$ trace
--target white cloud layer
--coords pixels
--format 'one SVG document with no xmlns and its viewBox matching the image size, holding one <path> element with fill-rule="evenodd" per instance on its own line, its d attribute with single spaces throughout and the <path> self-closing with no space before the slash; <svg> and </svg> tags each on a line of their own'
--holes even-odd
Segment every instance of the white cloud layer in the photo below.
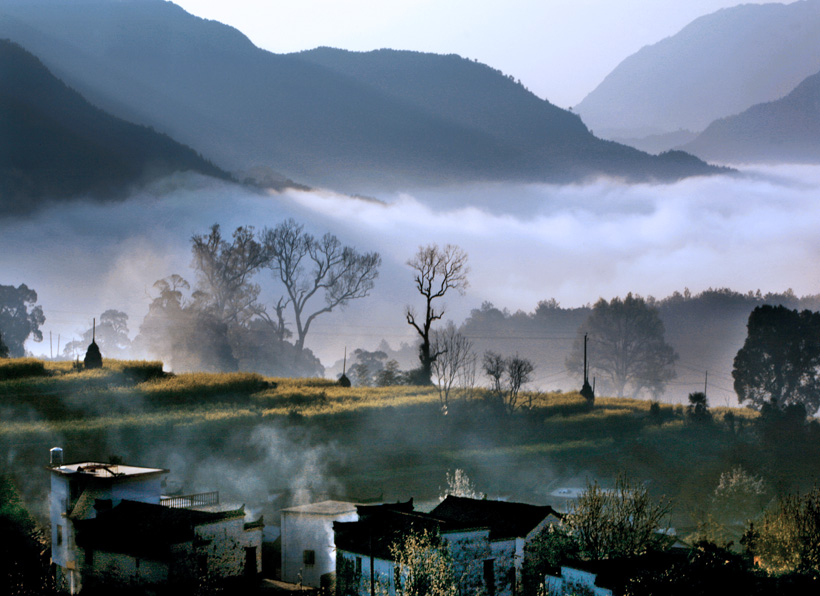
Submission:
<svg viewBox="0 0 820 596">
<path fill-rule="evenodd" d="M 2 285 L 25 283 L 37 290 L 47 318 L 45 333 L 61 334 L 63 345 L 90 324 L 91 319 L 110 307 L 128 312 L 133 336 L 147 308 L 153 282 L 175 272 L 192 281 L 189 238 L 218 222 L 227 232 L 240 225 L 271 226 L 291 215 L 318 234 L 329 230 L 360 250 L 378 250 L 383 254 L 383 270 L 371 297 L 353 304 L 347 310 L 317 319 L 307 343 L 327 363 L 335 360 L 343 345 L 369 347 L 386 337 L 392 344 L 413 339 L 402 315 L 402 306 L 415 302 L 409 270 L 403 265 L 419 245 L 434 242 L 459 244 L 471 257 L 470 287 L 465 297 L 448 297 L 449 315 L 459 322 L 486 299 L 511 310 L 533 310 L 539 300 L 555 297 L 566 307 L 633 292 L 660 298 L 688 286 L 694 293 L 710 287 L 729 287 L 736 290 L 782 291 L 790 287 L 798 294 L 820 293 L 820 271 L 815 265 L 820 249 L 820 167 L 786 166 L 756 169 L 740 177 L 695 178 L 669 185 L 623 185 L 606 179 L 583 185 L 487 185 L 402 193 L 369 201 L 326 192 L 294 192 L 268 196 L 200 179 L 177 178 L 125 203 L 106 204 L 84 203 L 53 207 L 30 218 L 0 220 L 0 251 L 3 255 Z M 268 297 L 278 290 L 265 273 L 259 279 Z M 48 338 L 44 344 L 28 344 L 35 352 L 49 354 Z"/>
</svg>

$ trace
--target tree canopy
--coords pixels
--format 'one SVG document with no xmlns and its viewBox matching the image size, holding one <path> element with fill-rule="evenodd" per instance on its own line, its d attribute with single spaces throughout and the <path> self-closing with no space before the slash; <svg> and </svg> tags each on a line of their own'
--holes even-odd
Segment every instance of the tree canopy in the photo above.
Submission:
<svg viewBox="0 0 820 596">
<path fill-rule="evenodd" d="M 746 541 L 750 550 L 758 557 L 763 567 L 769 571 L 777 573 L 794 572 L 809 574 L 816 578 L 820 577 L 820 489 L 816 488 L 807 493 L 788 495 L 782 498 L 771 508 L 767 510 L 761 522 L 750 529 L 746 536 Z"/>
<path fill-rule="evenodd" d="M 122 358 L 130 348 L 131 343 L 127 321 L 129 316 L 124 312 L 113 309 L 109 309 L 102 313 L 96 326 L 96 335 L 95 340 L 104 356 L 108 358 Z M 72 358 L 77 354 L 84 353 L 91 342 L 94 335 L 94 330 L 90 328 L 83 333 L 82 339 L 69 342 L 65 345 L 63 352 L 65 356 Z"/>
<path fill-rule="evenodd" d="M 397 596 L 455 596 L 459 593 L 453 561 L 446 543 L 436 534 L 428 532 L 410 532 L 391 545 L 390 551 L 395 563 L 395 592 Z"/>
<path fill-rule="evenodd" d="M 196 304 L 186 293 L 191 285 L 179 275 L 174 274 L 155 283 L 154 288 L 158 292 L 149 306 L 149 310 L 140 327 L 140 333 L 136 341 L 141 347 L 160 358 L 176 371 L 232 371 L 237 369 L 238 361 L 234 356 L 227 336 L 227 325 L 210 312 L 199 309 Z"/>
<path fill-rule="evenodd" d="M 39 343 L 43 338 L 40 328 L 46 320 L 41 306 L 37 305 L 37 292 L 22 284 L 17 287 L 12 286 L 0 285 L 0 329 L 10 357 L 23 357 L 25 353 L 24 343 L 30 337 Z"/>
<path fill-rule="evenodd" d="M 815 412 L 820 406 L 820 322 L 820 313 L 804 310 L 799 312 L 782 306 L 763 305 L 754 309 L 749 316 L 746 340 L 734 359 L 734 388 L 741 402 L 748 402 L 752 407 L 760 409 L 767 403 L 783 408 L 798 404 L 804 406 L 809 413 Z"/>
<path fill-rule="evenodd" d="M 643 484 L 632 481 L 623 475 L 618 477 L 614 489 L 605 490 L 596 482 L 590 483 L 579 498 L 572 512 L 565 518 L 564 523 L 577 538 L 580 552 L 586 558 L 593 560 L 641 555 L 662 545 L 664 534 L 660 533 L 671 508 L 667 500 L 654 501 Z"/>
<path fill-rule="evenodd" d="M 657 309 L 651 306 L 641 297 L 630 293 L 623 299 L 617 297 L 608 302 L 602 298 L 595 304 L 587 320 L 581 328 L 570 355 L 565 362 L 569 371 L 579 375 L 583 375 L 583 333 L 587 332 L 590 340 L 589 351 L 590 372 L 602 382 L 603 390 L 609 390 L 621 398 L 628 392 L 634 398 L 647 389 L 655 398 L 664 392 L 667 382 L 675 378 L 674 364 L 678 357 L 673 348 L 664 341 L 665 330 Z"/>
<path fill-rule="evenodd" d="M 381 260 L 377 252 L 360 254 L 330 234 L 315 238 L 291 218 L 272 228 L 267 228 L 257 235 L 252 226 L 239 226 L 229 238 L 224 237 L 218 224 L 213 225 L 207 234 L 191 236 L 193 264 L 198 279 L 192 292 L 189 283 L 177 274 L 156 282 L 155 288 L 158 292 L 140 329 L 138 345 L 144 353 L 162 357 L 176 370 L 235 370 L 237 366 L 265 374 L 311 376 L 324 372 L 321 364 L 304 345 L 311 323 L 319 316 L 358 298 L 366 297 L 374 286 Z M 271 269 L 286 291 L 273 305 L 270 314 L 261 297 L 261 288 L 253 279 L 265 267 Z M 296 333 L 295 343 L 287 342 L 291 334 L 286 325 L 286 311 L 292 309 Z"/>
</svg>

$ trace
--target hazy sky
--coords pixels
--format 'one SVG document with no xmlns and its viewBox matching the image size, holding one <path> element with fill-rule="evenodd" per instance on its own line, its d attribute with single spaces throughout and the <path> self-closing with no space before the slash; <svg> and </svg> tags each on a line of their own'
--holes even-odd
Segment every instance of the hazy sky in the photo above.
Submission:
<svg viewBox="0 0 820 596">
<path fill-rule="evenodd" d="M 519 79 L 534 93 L 563 108 L 577 104 L 622 60 L 639 49 L 674 34 L 697 17 L 742 3 L 736 0 L 515 0 L 299 0 L 175 0 L 177 4 L 193 14 L 232 25 L 247 35 L 256 45 L 277 53 L 293 52 L 320 46 L 328 46 L 359 51 L 387 48 L 456 54 L 483 62 Z M 745 3 L 767 3 L 761 0 L 751 0 Z"/>
</svg>

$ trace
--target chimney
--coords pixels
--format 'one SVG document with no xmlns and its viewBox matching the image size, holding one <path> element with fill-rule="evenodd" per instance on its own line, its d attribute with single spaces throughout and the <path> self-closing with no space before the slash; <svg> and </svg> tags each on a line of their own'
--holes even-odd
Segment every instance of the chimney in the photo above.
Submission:
<svg viewBox="0 0 820 596">
<path fill-rule="evenodd" d="M 61 467 L 64 461 L 63 458 L 63 449 L 59 447 L 55 447 L 50 450 L 50 467 Z"/>
</svg>

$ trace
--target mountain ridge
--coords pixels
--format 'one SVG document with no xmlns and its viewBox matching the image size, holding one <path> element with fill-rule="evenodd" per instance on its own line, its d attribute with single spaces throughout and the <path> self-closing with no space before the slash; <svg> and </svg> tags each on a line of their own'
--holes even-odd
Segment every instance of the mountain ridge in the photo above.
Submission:
<svg viewBox="0 0 820 596">
<path fill-rule="evenodd" d="M 3 132 L 4 143 L 0 144 L 0 212 L 19 213 L 35 209 L 44 201 L 90 195 L 99 199 L 122 198 L 129 188 L 176 171 L 192 171 L 222 179 L 231 179 L 228 174 L 202 158 L 194 150 L 148 128 L 119 119 L 95 107 L 48 70 L 37 57 L 13 42 L 0 39 L 0 128 Z"/>
<path fill-rule="evenodd" d="M 722 171 L 676 154 L 660 158 L 595 138 L 575 116 L 535 97 L 489 67 L 484 71 L 466 59 L 395 51 L 388 55 L 409 72 L 417 64 L 432 62 L 464 72 L 491 74 L 492 85 L 515 98 L 516 104 L 493 108 L 474 99 L 457 107 L 423 105 L 419 97 L 406 96 L 350 72 L 338 64 L 351 56 L 334 57 L 336 64 L 321 63 L 316 54 L 275 54 L 256 48 L 240 31 L 192 16 L 176 5 L 158 0 L 125 1 L 82 0 L 82 4 L 39 0 L 24 3 L 7 0 L 0 7 L 5 14 L 0 31 L 41 56 L 47 64 L 94 103 L 115 114 L 152 127 L 196 149 L 222 167 L 234 171 L 262 165 L 312 185 L 327 185 L 346 192 L 366 192 L 377 186 L 398 189 L 410 185 L 492 180 L 576 182 L 590 176 L 613 176 L 630 180 L 667 180 Z M 542 118 L 536 135 L 525 119 L 508 128 L 521 108 Z M 487 119 L 483 127 L 462 118 L 467 112 L 477 116 L 484 110 Z M 438 75 L 428 72 L 422 84 L 430 88 Z M 471 95 L 462 91 L 463 102 Z"/>
<path fill-rule="evenodd" d="M 820 0 L 802 0 L 791 4 L 746 4 L 722 9 L 694 20 L 676 34 L 644 48 L 623 60 L 576 108 L 586 124 L 605 137 L 642 137 L 685 129 L 700 132 L 716 119 L 736 114 L 754 105 L 782 97 L 808 76 L 820 70 Z"/>
<path fill-rule="evenodd" d="M 820 72 L 806 78 L 787 95 L 774 101 L 754 105 L 743 112 L 713 122 L 695 139 L 681 146 L 681 149 L 706 159 L 712 159 L 727 163 L 760 162 L 820 163 Z"/>
</svg>

